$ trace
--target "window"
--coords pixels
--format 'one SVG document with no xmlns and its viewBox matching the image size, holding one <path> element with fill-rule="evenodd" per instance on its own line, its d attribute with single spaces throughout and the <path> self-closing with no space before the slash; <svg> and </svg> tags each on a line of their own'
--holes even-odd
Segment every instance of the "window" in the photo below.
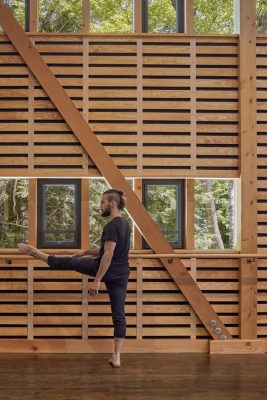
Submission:
<svg viewBox="0 0 267 400">
<path fill-rule="evenodd" d="M 196 33 L 203 34 L 229 34 L 233 33 L 234 27 L 234 0 L 194 0 L 194 29 Z"/>
<path fill-rule="evenodd" d="M 266 0 L 257 0 L 256 7 L 257 25 L 257 33 L 262 34 L 266 34 L 267 32 L 267 4 Z"/>
<path fill-rule="evenodd" d="M 195 179 L 195 231 L 194 235 L 195 239 L 195 248 L 200 250 L 221 249 L 230 249 L 237 248 L 237 243 L 239 220 L 240 217 L 237 211 L 240 207 L 238 203 L 237 188 L 237 181 L 232 179 Z"/>
<path fill-rule="evenodd" d="M 143 32 L 176 32 L 176 0 L 143 0 L 143 12 L 144 16 L 143 23 Z"/>
<path fill-rule="evenodd" d="M 90 0 L 89 7 L 90 5 L 90 32 L 133 32 L 133 0 L 118 0 L 114 1 L 106 0 Z"/>
<path fill-rule="evenodd" d="M 39 0 L 39 28 L 40 32 L 77 32 L 82 31 L 82 0 Z"/>
<path fill-rule="evenodd" d="M 25 0 L 5 0 L 5 4 L 10 7 L 11 11 L 12 11 L 14 16 L 23 28 L 24 30 L 25 28 Z"/>
<path fill-rule="evenodd" d="M 28 181 L 21 179 L 0 179 L 0 248 L 15 248 L 19 242 L 27 242 L 28 238 Z"/>
<path fill-rule="evenodd" d="M 182 248 L 184 244 L 184 180 L 154 180 L 143 180 L 143 203 L 147 210 L 166 238 L 174 248 Z M 143 240 L 143 247 L 148 248 L 148 244 Z"/>
<path fill-rule="evenodd" d="M 81 185 L 80 180 L 74 179 L 40 179 L 38 183 L 37 210 L 38 214 L 38 228 L 37 237 L 38 247 L 43 248 L 80 248 L 81 236 L 80 232 L 81 222 L 81 211 L 80 207 L 81 199 Z"/>
</svg>

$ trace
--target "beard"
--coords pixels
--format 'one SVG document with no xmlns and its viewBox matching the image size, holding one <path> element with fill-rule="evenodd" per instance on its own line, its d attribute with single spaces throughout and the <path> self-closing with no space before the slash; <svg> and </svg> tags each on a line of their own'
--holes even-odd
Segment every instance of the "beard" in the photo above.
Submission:
<svg viewBox="0 0 267 400">
<path fill-rule="evenodd" d="M 105 209 L 107 210 L 103 210 L 101 211 L 101 215 L 102 217 L 106 217 L 110 216 L 110 209 Z"/>
</svg>

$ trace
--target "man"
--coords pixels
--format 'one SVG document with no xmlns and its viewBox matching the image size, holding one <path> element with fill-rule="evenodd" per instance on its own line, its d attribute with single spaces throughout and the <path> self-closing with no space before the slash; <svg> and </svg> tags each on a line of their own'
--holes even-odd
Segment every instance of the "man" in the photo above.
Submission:
<svg viewBox="0 0 267 400">
<path fill-rule="evenodd" d="M 112 366 L 116 367 L 120 367 L 120 356 L 123 344 L 126 334 L 126 327 L 125 310 L 124 310 L 128 279 L 130 271 L 128 260 L 128 255 L 130 244 L 130 237 L 131 231 L 128 222 L 120 215 L 125 206 L 126 200 L 123 192 L 115 189 L 109 189 L 102 194 L 100 206 L 102 217 L 110 217 L 110 221 L 105 226 L 102 233 L 100 243 L 100 249 L 89 249 L 81 252 L 71 257 L 57 257 L 44 253 L 32 246 L 21 243 L 17 246 L 20 252 L 45 261 L 51 268 L 56 269 L 72 270 L 95 277 L 89 289 L 90 295 L 94 296 L 98 295 L 101 280 L 105 283 L 109 296 L 111 304 L 112 317 L 114 328 L 114 351 L 112 356 L 109 361 Z"/>
</svg>

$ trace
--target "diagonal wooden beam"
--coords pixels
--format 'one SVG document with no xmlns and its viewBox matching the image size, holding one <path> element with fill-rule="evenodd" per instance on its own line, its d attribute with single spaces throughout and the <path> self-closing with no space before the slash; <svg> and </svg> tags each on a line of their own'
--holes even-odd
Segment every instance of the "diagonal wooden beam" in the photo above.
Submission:
<svg viewBox="0 0 267 400">
<path fill-rule="evenodd" d="M 129 186 L 125 179 L 80 113 L 67 95 L 38 52 L 2 0 L 0 0 L 0 24 L 12 43 L 31 71 L 48 95 L 93 161 L 101 173 L 107 180 L 111 186 L 124 191 L 127 198 L 127 209 L 140 230 L 151 247 L 157 253 L 165 254 L 174 253 L 172 248 L 150 216 L 138 198 Z M 228 331 L 182 263 L 179 259 L 161 259 L 161 261 L 209 332 L 214 339 L 226 338 L 231 340 L 231 336 Z M 214 324 L 216 324 L 217 332 L 215 330 Z"/>
</svg>

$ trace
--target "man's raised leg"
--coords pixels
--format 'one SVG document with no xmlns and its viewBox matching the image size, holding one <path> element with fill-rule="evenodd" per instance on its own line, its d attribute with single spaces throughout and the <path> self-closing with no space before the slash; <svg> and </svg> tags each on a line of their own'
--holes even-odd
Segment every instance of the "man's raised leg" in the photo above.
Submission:
<svg viewBox="0 0 267 400">
<path fill-rule="evenodd" d="M 19 244 L 18 245 L 18 250 L 22 253 L 28 255 L 30 255 L 38 259 L 40 259 L 46 262 L 48 261 L 48 254 L 45 253 L 32 246 L 31 246 L 27 244 L 21 243 Z"/>
</svg>

